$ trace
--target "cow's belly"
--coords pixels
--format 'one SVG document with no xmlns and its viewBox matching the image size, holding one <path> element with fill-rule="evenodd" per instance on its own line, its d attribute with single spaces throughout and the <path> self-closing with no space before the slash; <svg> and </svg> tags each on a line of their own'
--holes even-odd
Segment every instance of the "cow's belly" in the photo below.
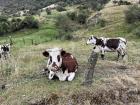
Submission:
<svg viewBox="0 0 140 105">
<path fill-rule="evenodd" d="M 102 49 L 107 52 L 113 52 L 117 50 L 109 48 L 106 46 Z"/>
</svg>

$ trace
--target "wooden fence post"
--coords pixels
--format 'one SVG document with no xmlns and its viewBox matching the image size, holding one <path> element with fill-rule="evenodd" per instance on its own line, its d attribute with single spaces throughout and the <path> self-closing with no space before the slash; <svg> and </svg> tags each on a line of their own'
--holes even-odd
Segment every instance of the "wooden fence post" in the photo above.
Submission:
<svg viewBox="0 0 140 105">
<path fill-rule="evenodd" d="M 23 37 L 23 43 L 25 46 L 25 39 Z"/>
<path fill-rule="evenodd" d="M 93 80 L 93 76 L 95 68 L 95 66 L 97 62 L 99 54 L 99 53 L 92 51 L 92 52 L 88 60 L 88 66 L 87 64 L 88 69 L 86 69 L 85 74 L 85 79 L 83 83 L 81 84 L 87 86 L 88 86 L 92 84 Z"/>
</svg>

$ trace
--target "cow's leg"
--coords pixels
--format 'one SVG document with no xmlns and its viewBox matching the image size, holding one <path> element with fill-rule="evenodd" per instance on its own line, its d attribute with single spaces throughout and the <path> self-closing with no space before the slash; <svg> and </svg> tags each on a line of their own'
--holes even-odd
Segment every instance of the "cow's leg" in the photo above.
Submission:
<svg viewBox="0 0 140 105">
<path fill-rule="evenodd" d="M 118 61 L 121 53 L 119 52 L 121 51 L 117 51 L 118 55 L 117 60 Z"/>
<path fill-rule="evenodd" d="M 104 48 L 101 48 L 101 57 L 103 61 L 104 59 L 104 57 L 105 53 Z"/>
<path fill-rule="evenodd" d="M 52 80 L 55 74 L 54 72 L 50 70 L 49 75 L 49 79 Z"/>
<path fill-rule="evenodd" d="M 69 73 L 68 81 L 72 81 L 73 80 L 75 76 L 75 72 L 71 73 Z"/>
<path fill-rule="evenodd" d="M 59 75 L 59 80 L 61 81 L 65 81 L 67 77 L 67 75 L 66 77 L 63 73 L 60 77 Z"/>
<path fill-rule="evenodd" d="M 122 55 L 122 58 L 123 60 L 126 54 L 125 53 Z"/>
<path fill-rule="evenodd" d="M 121 53 L 122 59 L 123 59 L 125 55 L 125 51 L 122 49 L 121 48 Z"/>
<path fill-rule="evenodd" d="M 59 71 L 59 73 L 58 71 L 56 75 L 58 76 L 58 77 L 60 81 L 65 81 L 67 79 L 67 75 L 66 70 L 63 74 L 63 71 Z"/>
<path fill-rule="evenodd" d="M 103 61 L 104 59 L 104 54 L 101 54 L 101 57 Z"/>
</svg>

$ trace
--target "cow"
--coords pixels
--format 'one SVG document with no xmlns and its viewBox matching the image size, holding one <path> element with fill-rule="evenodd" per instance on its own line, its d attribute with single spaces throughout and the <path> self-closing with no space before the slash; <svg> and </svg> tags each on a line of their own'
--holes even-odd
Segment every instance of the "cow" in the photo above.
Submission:
<svg viewBox="0 0 140 105">
<path fill-rule="evenodd" d="M 43 52 L 43 56 L 48 57 L 47 68 L 49 72 L 49 79 L 52 80 L 55 76 L 58 77 L 59 80 L 62 81 L 67 81 L 65 80 L 72 81 L 74 79 L 75 75 L 76 72 L 78 68 L 78 64 L 76 58 L 71 54 L 67 52 L 60 48 L 51 48 L 53 49 L 48 49 Z"/>
<path fill-rule="evenodd" d="M 2 44 L 4 45 L 0 45 L 0 58 L 4 57 L 6 60 L 10 55 L 10 44 Z"/>
<path fill-rule="evenodd" d="M 123 59 L 127 52 L 126 51 L 126 47 L 127 43 L 126 39 L 121 37 L 113 38 L 108 38 L 102 37 L 98 38 L 92 35 L 93 36 L 89 36 L 91 37 L 87 40 L 86 44 L 92 44 L 96 46 L 93 48 L 97 50 L 98 48 L 101 53 L 101 57 L 104 61 L 104 58 L 105 52 L 117 52 L 118 54 L 117 60 L 119 60 L 120 54 L 122 56 L 122 60 Z"/>
</svg>

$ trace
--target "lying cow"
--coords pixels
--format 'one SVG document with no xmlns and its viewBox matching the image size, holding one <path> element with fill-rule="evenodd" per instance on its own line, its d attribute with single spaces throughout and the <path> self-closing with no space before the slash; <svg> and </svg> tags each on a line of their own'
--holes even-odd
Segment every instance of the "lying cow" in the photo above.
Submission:
<svg viewBox="0 0 140 105">
<path fill-rule="evenodd" d="M 74 79 L 75 75 L 76 72 L 78 68 L 78 64 L 76 59 L 69 53 L 68 53 L 65 51 L 59 48 L 54 48 L 52 49 L 48 49 L 45 51 L 43 53 L 44 56 L 49 58 L 48 60 L 47 67 L 48 71 L 49 69 L 49 78 L 50 80 L 54 78 L 56 76 L 58 77 L 60 81 L 66 81 L 64 80 L 72 81 Z"/>
<path fill-rule="evenodd" d="M 120 37 L 116 38 L 107 38 L 101 37 L 99 38 L 92 36 L 87 40 L 87 44 L 91 44 L 95 45 L 94 49 L 98 48 L 101 53 L 101 58 L 104 59 L 104 56 L 105 52 L 112 52 L 116 51 L 118 54 L 118 60 L 121 54 L 122 58 L 123 59 L 126 54 L 126 46 L 127 42 L 126 39 Z"/>
<path fill-rule="evenodd" d="M 4 57 L 5 59 L 10 56 L 10 44 L 2 44 L 4 45 L 0 45 L 0 58 Z"/>
</svg>

